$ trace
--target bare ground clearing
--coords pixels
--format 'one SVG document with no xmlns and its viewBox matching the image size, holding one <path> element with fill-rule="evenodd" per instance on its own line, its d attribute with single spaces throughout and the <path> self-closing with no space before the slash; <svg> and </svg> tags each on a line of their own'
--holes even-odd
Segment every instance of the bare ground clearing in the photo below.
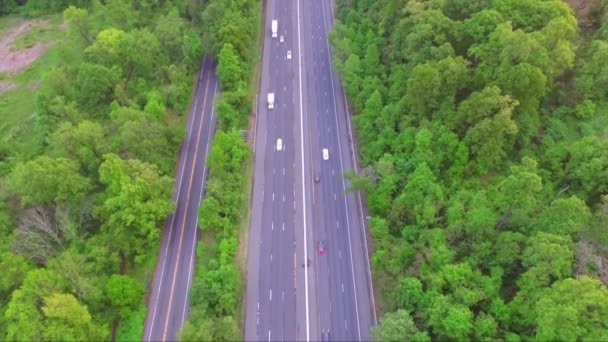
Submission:
<svg viewBox="0 0 608 342">
<path fill-rule="evenodd" d="M 30 47 L 25 49 L 15 51 L 11 51 L 11 47 L 18 36 L 26 33 L 34 27 L 42 27 L 50 25 L 48 20 L 26 20 L 19 23 L 9 29 L 5 32 L 0 40 L 0 72 L 4 73 L 13 74 L 28 66 L 32 63 L 46 51 L 50 47 L 55 43 L 53 42 L 36 43 Z M 0 93 L 2 90 L 2 86 L 0 86 Z"/>
</svg>

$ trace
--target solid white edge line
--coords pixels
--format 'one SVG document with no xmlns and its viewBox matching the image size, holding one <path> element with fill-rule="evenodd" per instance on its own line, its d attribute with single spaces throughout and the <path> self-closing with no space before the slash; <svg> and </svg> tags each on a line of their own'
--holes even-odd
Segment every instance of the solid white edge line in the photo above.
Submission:
<svg viewBox="0 0 608 342">
<path fill-rule="evenodd" d="M 375 308 L 375 302 L 372 279 L 371 278 L 371 273 L 370 260 L 367 243 L 366 233 L 364 228 L 363 232 L 364 242 L 364 247 L 366 255 L 366 263 L 368 274 L 369 285 L 372 303 L 373 323 L 377 326 L 377 316 Z M 355 169 L 355 173 L 358 177 L 358 170 L 356 161 L 354 153 L 354 138 L 351 127 L 350 122 L 350 114 L 348 108 L 348 102 L 343 91 L 344 102 L 345 100 L 345 106 L 347 113 L 347 122 L 349 131 L 351 138 L 351 143 L 353 162 Z M 363 213 L 361 196 L 359 192 L 357 192 L 357 195 L 361 220 L 363 226 L 365 229 L 365 219 Z"/>
<path fill-rule="evenodd" d="M 377 326 L 377 315 L 375 305 L 375 295 L 373 289 L 373 285 L 371 275 L 371 271 L 370 260 L 367 241 L 366 231 L 363 228 L 364 246 L 366 257 L 366 263 L 368 274 L 368 278 L 371 298 L 372 302 L 373 324 Z M 345 107 L 347 114 L 347 125 L 351 139 L 350 138 L 352 160 L 355 170 L 355 174 L 358 175 L 358 166 L 356 161 L 354 141 L 354 137 L 351 124 L 350 115 L 348 104 L 348 100 L 345 95 L 345 91 L 342 91 Z M 358 201 L 361 220 L 364 228 L 366 227 L 365 221 L 366 223 L 363 213 L 361 196 L 360 192 L 357 192 Z M 336 18 L 333 12 L 333 6 L 330 8 L 332 12 L 332 18 Z"/>
<path fill-rule="evenodd" d="M 305 258 L 304 263 L 306 264 L 308 259 L 307 252 L 307 239 L 306 206 L 305 185 L 304 162 L 304 143 L 303 116 L 302 93 L 302 74 L 301 70 L 302 66 L 302 59 L 300 23 L 300 2 L 297 0 L 298 43 L 299 81 L 300 123 L 301 145 L 301 157 L 302 167 L 301 171 L 302 181 L 303 216 L 304 232 L 304 250 Z M 308 276 L 307 267 L 304 268 L 305 274 L 305 283 L 306 331 L 306 341 L 310 341 L 309 321 Z"/>
<path fill-rule="evenodd" d="M 354 294 L 358 337 L 359 341 L 361 341 L 361 335 L 358 305 L 358 301 L 356 287 L 354 266 L 352 252 L 352 244 L 351 239 L 349 218 L 348 205 L 346 198 L 346 196 L 343 196 L 346 212 L 346 218 L 349 246 L 353 287 Z M 339 132 L 339 128 L 336 99 L 336 94 L 333 79 L 333 71 L 331 61 L 331 56 L 328 39 L 327 38 L 325 40 L 328 51 L 328 57 L 330 73 L 330 78 L 333 96 L 334 110 L 335 115 L 334 116 L 336 123 L 336 127 Z M 340 138 L 338 133 L 337 137 L 340 160 L 340 169 L 342 175 L 344 170 L 341 148 Z M 322 2 L 323 20 L 326 38 L 328 34 L 324 2 Z M 346 187 L 344 177 L 342 177 L 342 184 L 344 192 L 346 193 Z"/>
<path fill-rule="evenodd" d="M 196 238 L 198 231 L 198 222 L 199 218 L 197 209 L 197 213 L 195 223 L 195 228 L 196 228 L 191 251 L 189 269 L 185 300 L 184 301 L 182 319 L 182 325 L 180 328 L 180 332 L 183 327 L 183 323 L 185 320 L 185 316 L 189 292 L 190 286 L 192 282 L 192 277 L 194 257 L 196 253 L 196 244 L 197 240 Z M 205 178 L 207 169 L 206 164 L 206 158 L 203 163 L 203 171 L 201 189 L 199 193 L 199 207 L 202 200 L 203 191 L 205 183 Z M 205 153 L 205 157 L 209 156 L 208 155 L 211 141 L 212 132 L 214 131 L 214 127 L 212 125 L 209 129 L 209 134 L 207 138 L 207 144 Z M 213 123 L 214 111 L 214 100 L 211 101 L 212 106 L 211 117 L 209 124 L 211 125 Z M 213 94 L 213 98 L 215 98 L 217 91 L 218 83 L 216 83 Z M 204 118 L 204 107 L 203 109 L 202 117 Z"/>
<path fill-rule="evenodd" d="M 172 220 L 169 231 L 169 236 L 165 247 L 165 251 L 163 260 L 163 264 L 161 268 L 161 274 L 159 280 L 159 286 L 158 290 L 157 295 L 154 301 L 154 306 L 153 313 L 147 340 L 150 341 L 154 325 L 157 310 L 157 306 L 159 297 L 162 287 L 164 272 L 166 264 L 167 255 L 168 247 L 170 243 L 176 216 L 177 207 L 177 203 L 179 200 L 179 195 L 181 190 L 183 178 L 186 162 L 188 159 L 188 148 L 192 132 L 192 128 L 188 133 L 188 139 L 186 143 L 186 154 L 183 162 L 182 169 L 179 179 L 178 183 L 178 187 L 176 199 L 176 208 L 173 214 Z M 198 96 L 195 96 L 195 104 L 193 114 L 190 121 L 191 121 L 190 126 L 191 128 L 193 126 L 194 118 L 196 115 L 196 110 L 198 103 Z M 206 60 L 206 55 L 205 53 L 201 70 L 200 76 L 204 75 L 204 68 Z M 197 91 L 199 90 L 198 86 L 201 79 L 200 77 L 197 77 Z"/>
</svg>

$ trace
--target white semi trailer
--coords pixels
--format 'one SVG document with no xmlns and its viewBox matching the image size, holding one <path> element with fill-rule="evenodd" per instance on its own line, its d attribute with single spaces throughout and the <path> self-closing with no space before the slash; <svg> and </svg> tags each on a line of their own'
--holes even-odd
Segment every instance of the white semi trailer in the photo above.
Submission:
<svg viewBox="0 0 608 342">
<path fill-rule="evenodd" d="M 271 26 L 272 34 L 272 38 L 276 38 L 278 33 L 278 21 L 276 20 L 272 20 Z"/>
</svg>

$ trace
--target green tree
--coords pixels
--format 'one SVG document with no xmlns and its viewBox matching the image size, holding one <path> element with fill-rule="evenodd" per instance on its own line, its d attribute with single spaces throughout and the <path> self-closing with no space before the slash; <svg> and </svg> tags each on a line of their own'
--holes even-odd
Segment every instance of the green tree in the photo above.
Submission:
<svg viewBox="0 0 608 342">
<path fill-rule="evenodd" d="M 581 192 L 581 198 L 586 198 L 597 199 L 599 195 L 608 192 L 608 140 L 602 139 L 594 135 L 584 137 L 573 144 L 569 148 L 569 158 L 566 165 L 566 180 Z"/>
<path fill-rule="evenodd" d="M 90 113 L 95 117 L 99 118 L 103 116 L 107 107 L 114 98 L 114 88 L 118 81 L 118 76 L 115 68 L 108 68 L 102 65 L 94 64 L 84 63 L 79 66 L 78 76 L 76 82 L 76 95 L 77 101 L 81 109 Z"/>
<path fill-rule="evenodd" d="M 596 100 L 606 99 L 607 95 L 606 88 L 608 84 L 608 42 L 601 40 L 593 40 L 588 51 L 586 58 L 582 59 L 577 69 L 576 84 L 579 93 L 581 97 Z"/>
<path fill-rule="evenodd" d="M 150 252 L 155 250 L 159 240 L 162 223 L 173 210 L 175 205 L 171 198 L 173 180 L 166 176 L 160 176 L 157 167 L 137 160 L 130 160 L 126 161 L 113 154 L 106 154 L 99 171 L 101 183 L 106 186 L 101 204 L 96 210 L 103 221 L 102 229 L 106 236 L 108 243 L 123 254 L 127 261 L 143 262 Z"/>
<path fill-rule="evenodd" d="M 521 228 L 531 228 L 526 226 L 530 223 L 530 218 L 539 204 L 538 197 L 543 188 L 542 179 L 538 174 L 538 163 L 533 159 L 528 157 L 524 157 L 520 165 L 511 166 L 508 176 L 496 182 L 495 186 L 491 188 L 490 198 L 492 199 L 499 213 L 504 217 L 505 221 L 503 225 Z"/>
<path fill-rule="evenodd" d="M 30 161 L 17 164 L 8 179 L 8 185 L 11 190 L 21 195 L 21 204 L 25 206 L 39 204 L 49 204 L 62 202 L 79 203 L 91 188 L 90 181 L 79 174 L 79 166 L 77 162 L 64 158 L 50 158 L 46 156 L 41 156 Z"/>
<path fill-rule="evenodd" d="M 441 184 L 437 182 L 436 178 L 426 164 L 422 163 L 417 166 L 415 170 L 408 179 L 403 192 L 395 201 L 395 203 L 404 205 L 409 210 L 408 223 L 416 225 L 422 228 L 430 228 L 437 222 L 438 214 L 443 207 L 444 193 Z"/>
<path fill-rule="evenodd" d="M 0 267 L 3 271 L 3 277 L 0 278 L 0 294 L 4 298 L 9 298 L 12 291 L 21 285 L 29 271 L 33 268 L 32 267 L 23 256 L 17 255 L 10 252 L 3 252 L 0 256 Z"/>
<path fill-rule="evenodd" d="M 582 200 L 575 196 L 567 198 L 559 198 L 552 202 L 549 207 L 545 208 L 539 217 L 536 223 L 538 231 L 550 232 L 559 235 L 573 235 L 577 236 L 590 222 L 592 216 L 590 210 Z"/>
<path fill-rule="evenodd" d="M 106 286 L 108 296 L 113 306 L 119 308 L 121 317 L 126 318 L 143 303 L 142 298 L 144 291 L 143 286 L 133 278 L 127 275 L 121 275 L 114 274 L 110 278 Z"/>
<path fill-rule="evenodd" d="M 21 287 L 13 292 L 4 314 L 5 321 L 7 325 L 6 340 L 41 340 L 45 339 L 45 325 L 43 313 L 39 310 L 44 298 L 58 292 L 63 292 L 67 289 L 67 285 L 64 279 L 54 272 L 43 268 L 33 270 L 28 273 Z"/>
<path fill-rule="evenodd" d="M 160 46 L 164 48 L 167 52 L 170 62 L 179 62 L 184 56 L 183 46 L 184 48 L 185 35 L 187 28 L 187 24 L 184 19 L 182 19 L 176 9 L 172 9 L 165 15 L 164 15 L 157 20 L 156 25 L 153 32 L 158 39 Z"/>
<path fill-rule="evenodd" d="M 241 63 L 237 54 L 234 48 L 231 44 L 227 43 L 223 45 L 223 46 L 218 56 L 218 61 L 217 72 L 222 88 L 228 91 L 236 90 L 239 84 L 239 82 L 243 80 L 243 76 L 241 68 Z"/>
<path fill-rule="evenodd" d="M 424 332 L 420 332 L 415 325 L 410 314 L 407 310 L 397 310 L 396 312 L 388 313 L 382 317 L 378 326 L 373 327 L 371 332 L 373 341 L 430 341 L 429 336 Z"/>
<path fill-rule="evenodd" d="M 608 330 L 605 325 L 608 320 L 608 289 L 597 280 L 586 276 L 576 279 L 569 278 L 557 282 L 545 292 L 542 298 L 536 303 L 537 319 L 536 340 L 561 340 L 565 341 L 582 340 L 598 341 L 608 339 Z"/>
<path fill-rule="evenodd" d="M 421 301 L 423 296 L 422 284 L 419 279 L 411 277 L 405 277 L 400 279 L 396 288 L 395 291 L 397 302 L 397 304 L 400 309 L 404 309 L 413 312 Z"/>
<path fill-rule="evenodd" d="M 163 100 L 159 91 L 150 91 L 147 96 L 147 102 L 144 108 L 144 110 L 147 114 L 151 114 L 153 118 L 158 118 L 162 116 L 166 112 L 166 108 Z"/>
<path fill-rule="evenodd" d="M 96 341 L 103 340 L 108 338 L 108 329 L 93 322 L 90 314 L 86 306 L 82 305 L 72 294 L 66 294 L 54 293 L 49 296 L 43 298 L 44 304 L 41 309 L 45 317 L 44 339 L 53 340 L 67 340 Z"/>
<path fill-rule="evenodd" d="M 55 157 L 71 158 L 80 162 L 87 175 L 95 175 L 100 164 L 102 155 L 107 151 L 106 136 L 102 125 L 96 122 L 86 120 L 79 123 L 76 126 L 68 122 L 62 123 L 57 130 L 52 133 L 46 138 L 49 145 L 50 154 Z"/>
<path fill-rule="evenodd" d="M 69 6 L 64 12 L 64 18 L 69 24 L 69 32 L 73 34 L 76 33 L 82 38 L 89 44 L 93 41 L 90 24 L 90 20 L 89 15 L 87 10 L 85 9 L 78 8 L 74 6 Z"/>
</svg>

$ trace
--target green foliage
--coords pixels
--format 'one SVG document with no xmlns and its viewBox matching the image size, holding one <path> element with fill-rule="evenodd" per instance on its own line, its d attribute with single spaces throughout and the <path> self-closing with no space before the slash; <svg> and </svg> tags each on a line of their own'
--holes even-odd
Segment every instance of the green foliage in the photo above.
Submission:
<svg viewBox="0 0 608 342">
<path fill-rule="evenodd" d="M 605 283 L 592 285 L 602 294 L 608 281 L 598 266 L 607 260 L 605 225 L 608 161 L 605 109 L 607 102 L 606 25 L 596 33 L 598 16 L 606 12 L 605 2 L 589 3 L 588 15 L 577 9 L 577 14 L 562 0 L 428 1 L 406 1 L 383 0 L 338 2 L 338 17 L 329 38 L 335 49 L 333 62 L 356 113 L 353 120 L 362 163 L 359 178 L 347 173 L 355 191 L 365 192 L 371 217 L 370 228 L 375 250 L 371 259 L 378 293 L 391 298 L 382 300 L 385 320 L 396 322 L 395 314 L 403 315 L 397 324 L 381 322 L 372 334 L 375 340 L 414 340 L 410 328 L 421 329 L 431 340 L 569 340 L 602 339 L 599 309 L 568 304 L 577 298 L 561 299 L 553 287 L 583 283 L 571 278 L 585 274 L 599 277 Z M 406 312 L 416 313 L 411 320 Z"/>
<path fill-rule="evenodd" d="M 98 213 L 104 221 L 102 229 L 109 238 L 108 243 L 115 248 L 129 260 L 133 260 L 137 263 L 142 263 L 145 258 L 149 256 L 150 251 L 155 251 L 160 239 L 160 225 L 173 210 L 175 205 L 171 198 L 173 180 L 169 177 L 159 175 L 157 166 L 134 160 L 125 161 L 113 154 L 106 154 L 99 171 L 100 182 L 106 186 L 103 202 L 98 208 Z"/>
<path fill-rule="evenodd" d="M 43 298 L 44 304 L 41 309 L 45 317 L 45 330 L 42 335 L 45 340 L 64 340 L 99 341 L 107 338 L 107 332 L 103 327 L 93 323 L 88 309 L 84 306 L 71 294 L 63 294 L 55 293 L 47 297 Z"/>
<path fill-rule="evenodd" d="M 201 27 L 189 19 L 199 20 L 200 6 L 196 18 L 181 15 L 187 1 L 171 2 L 151 0 L 131 1 L 36 0 L 18 1 L 0 1 L 0 14 L 9 12 L 30 16 L 58 13 L 48 18 L 51 28 L 47 31 L 33 31 L 14 42 L 17 47 L 53 40 L 55 45 L 20 73 L 2 75 L 5 79 L 18 85 L 18 89 L 0 95 L 3 139 L 0 143 L 1 175 L 7 190 L 0 195 L 0 266 L 4 274 L 0 286 L 0 340 L 109 340 L 114 321 L 119 321 L 117 340 L 141 340 L 146 312 L 143 299 L 151 270 L 150 256 L 155 256 L 163 220 L 174 208 L 171 197 L 174 174 L 176 152 L 184 134 L 183 121 L 192 87 L 191 76 L 199 66 L 203 51 Z M 68 29 L 61 28 L 61 11 Z M 20 200 L 24 209 L 13 205 Z"/>
<path fill-rule="evenodd" d="M 137 309 L 139 310 L 133 312 L 128 316 L 122 319 L 117 331 L 116 336 L 116 341 L 137 341 L 143 339 L 143 328 L 147 314 L 147 308 L 142 305 Z"/>
<path fill-rule="evenodd" d="M 181 340 L 205 340 L 232 341 L 241 338 L 237 305 L 241 305 L 241 274 L 236 264 L 235 256 L 238 246 L 239 226 L 245 211 L 245 180 L 244 171 L 251 156 L 250 151 L 239 130 L 247 127 L 252 104 L 248 88 L 257 58 L 255 39 L 259 24 L 257 18 L 257 2 L 249 0 L 239 1 L 214 0 L 207 2 L 202 14 L 202 22 L 209 35 L 209 44 L 218 61 L 217 72 L 223 91 L 216 101 L 216 110 L 219 124 L 207 160 L 209 174 L 206 184 L 206 194 L 199 208 L 199 223 L 204 237 L 199 243 L 197 250 L 197 265 L 190 294 L 191 318 L 185 323 L 181 333 Z M 211 238 L 212 243 L 203 243 Z"/>
<path fill-rule="evenodd" d="M 408 311 L 406 310 L 399 310 L 395 312 L 386 314 L 381 320 L 379 325 L 372 328 L 372 341 L 418 341 L 422 342 L 431 340 L 426 333 L 418 331 Z"/>
<path fill-rule="evenodd" d="M 112 305 L 119 308 L 121 317 L 126 318 L 131 317 L 129 316 L 135 312 L 133 311 L 141 306 L 141 301 L 144 290 L 140 283 L 128 276 L 124 275 L 118 275 L 114 274 L 110 278 L 106 286 L 108 295 Z"/>
<path fill-rule="evenodd" d="M 48 204 L 64 202 L 77 203 L 82 200 L 91 186 L 89 180 L 79 174 L 79 167 L 78 163 L 72 160 L 64 158 L 58 158 L 54 159 L 46 156 L 41 156 L 33 160 L 16 165 L 8 180 L 9 189 L 21 195 L 21 203 L 23 206 L 40 204 Z"/>
<path fill-rule="evenodd" d="M 239 58 L 234 48 L 230 43 L 223 44 L 223 46 L 219 54 L 218 59 L 217 74 L 223 89 L 227 91 L 236 90 L 238 86 L 239 81 L 241 81 L 243 77 Z"/>
<path fill-rule="evenodd" d="M 555 283 L 536 304 L 537 316 L 537 328 L 536 339 L 541 340 L 604 340 L 608 338 L 608 331 L 604 325 L 608 318 L 608 290 L 596 279 L 584 276 L 579 279 L 566 279 Z"/>
</svg>

